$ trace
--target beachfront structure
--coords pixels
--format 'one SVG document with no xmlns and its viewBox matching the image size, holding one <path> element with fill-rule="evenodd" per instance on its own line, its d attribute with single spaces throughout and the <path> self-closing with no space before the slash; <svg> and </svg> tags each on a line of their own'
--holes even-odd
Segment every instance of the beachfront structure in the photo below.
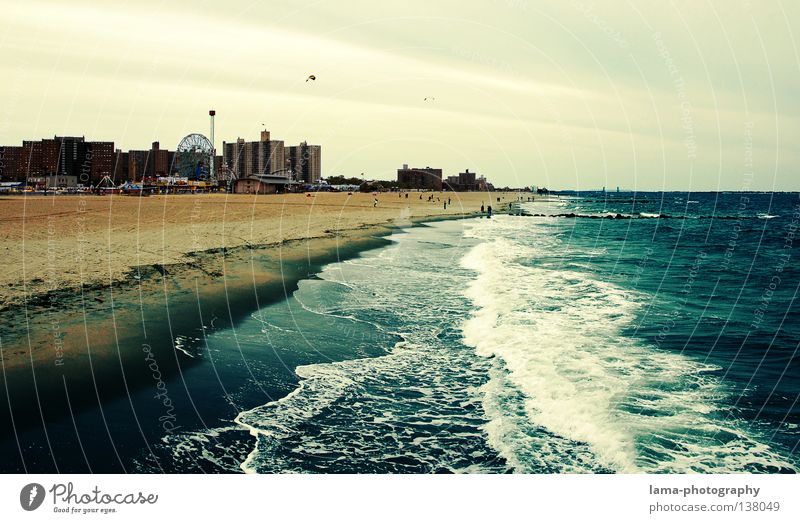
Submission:
<svg viewBox="0 0 800 523">
<path fill-rule="evenodd" d="M 11 182 L 0 182 L 0 193 L 19 193 L 24 192 L 25 188 L 25 182 Z"/>
<path fill-rule="evenodd" d="M 405 163 L 402 168 L 397 170 L 397 179 L 398 183 L 402 184 L 409 188 L 438 190 L 442 190 L 442 169 L 428 167 L 422 168 L 410 168 Z"/>
<path fill-rule="evenodd" d="M 234 180 L 232 184 L 232 191 L 236 194 L 274 194 L 278 192 L 284 192 L 290 190 L 294 185 L 299 185 L 287 176 L 265 175 L 260 176 L 251 176 Z"/>
<path fill-rule="evenodd" d="M 48 176 L 44 177 L 45 185 L 48 189 L 76 188 L 78 184 L 78 176 L 60 175 L 53 175 L 52 176 Z"/>
<path fill-rule="evenodd" d="M 286 171 L 285 151 L 284 142 L 280 140 L 271 140 L 269 131 L 261 131 L 260 141 L 246 142 L 241 138 L 237 138 L 236 142 L 223 143 L 223 162 L 227 167 L 234 178 L 245 178 L 256 175 L 268 175 Z"/>
<path fill-rule="evenodd" d="M 321 145 L 309 145 L 305 141 L 296 146 L 286 146 L 285 153 L 287 165 L 295 180 L 313 184 L 318 183 L 321 177 Z"/>
</svg>

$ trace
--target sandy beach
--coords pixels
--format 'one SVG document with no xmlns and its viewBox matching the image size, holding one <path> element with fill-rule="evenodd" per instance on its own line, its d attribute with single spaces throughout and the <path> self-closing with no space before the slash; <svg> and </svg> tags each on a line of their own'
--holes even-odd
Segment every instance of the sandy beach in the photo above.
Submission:
<svg viewBox="0 0 800 523">
<path fill-rule="evenodd" d="M 383 224 L 402 225 L 424 217 L 468 215 L 479 211 L 483 202 L 498 212 L 517 197 L 509 193 L 434 193 L 434 200 L 429 203 L 427 193 L 409 193 L 408 199 L 395 193 L 380 193 L 376 207 L 373 194 L 319 193 L 310 196 L 303 194 L 271 195 L 243 195 L 211 194 L 134 197 L 120 195 L 106 196 L 64 196 L 7 197 L 0 199 L 0 234 L 4 264 L 0 268 L 0 309 L 21 305 L 31 298 L 55 291 L 90 286 L 102 286 L 129 279 L 132 268 L 139 266 L 167 266 L 195 261 L 190 253 L 247 246 L 269 246 L 292 240 L 329 237 L 370 226 Z M 447 196 L 452 199 L 445 211 L 443 201 Z"/>
</svg>

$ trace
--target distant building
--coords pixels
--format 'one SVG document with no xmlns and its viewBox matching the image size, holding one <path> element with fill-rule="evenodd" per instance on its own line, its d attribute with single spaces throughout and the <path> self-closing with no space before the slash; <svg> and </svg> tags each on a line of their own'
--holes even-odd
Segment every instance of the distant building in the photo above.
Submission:
<svg viewBox="0 0 800 523">
<path fill-rule="evenodd" d="M 55 174 L 58 162 L 54 140 L 47 140 L 51 143 L 48 149 L 48 156 L 47 167 L 45 167 L 44 159 L 44 144 L 45 140 L 35 141 L 29 141 L 25 140 L 22 146 L 22 161 L 20 165 L 22 169 L 18 176 L 22 179 L 50 174 Z"/>
<path fill-rule="evenodd" d="M 78 184 L 78 177 L 69 175 L 51 175 L 44 177 L 46 189 L 52 189 L 75 188 Z"/>
<path fill-rule="evenodd" d="M 455 191 L 486 191 L 488 185 L 484 176 L 477 177 L 477 174 L 466 169 L 465 172 L 460 173 L 456 176 L 448 176 L 446 182 L 448 189 Z"/>
<path fill-rule="evenodd" d="M 236 142 L 230 143 L 223 142 L 223 163 L 230 177 L 237 178 L 240 172 L 243 174 L 243 164 L 242 160 L 244 152 L 244 146 L 245 142 L 243 138 L 238 138 Z"/>
<path fill-rule="evenodd" d="M 113 179 L 120 180 L 140 181 L 145 180 L 153 181 L 157 178 L 174 174 L 176 169 L 174 164 L 175 152 L 160 148 L 160 142 L 154 141 L 149 150 L 131 150 L 126 153 L 117 152 L 117 159 L 113 170 L 114 174 Z"/>
<path fill-rule="evenodd" d="M 84 136 L 78 137 L 55 137 L 59 150 L 58 167 L 55 174 L 62 176 L 76 176 L 81 184 L 85 185 L 89 185 L 91 181 L 91 153 L 87 148 Z"/>
<path fill-rule="evenodd" d="M 476 173 L 472 172 L 472 174 L 467 168 L 466 171 L 458 174 L 459 184 L 463 189 L 468 191 L 475 190 L 476 180 Z"/>
<path fill-rule="evenodd" d="M 103 177 L 107 176 L 111 177 L 114 171 L 114 142 L 87 142 L 87 153 L 90 154 L 90 181 L 91 185 L 96 185 Z"/>
<path fill-rule="evenodd" d="M 22 180 L 32 177 L 38 177 L 46 175 L 52 175 L 57 173 L 60 160 L 60 145 L 57 141 L 57 138 L 34 141 L 23 141 L 21 161 L 19 168 L 18 177 Z"/>
<path fill-rule="evenodd" d="M 151 160 L 149 150 L 130 150 L 127 155 L 128 159 L 128 166 L 127 170 L 128 174 L 128 179 L 134 181 L 139 181 L 143 180 L 145 176 L 149 176 Z"/>
<path fill-rule="evenodd" d="M 260 141 L 247 142 L 239 137 L 236 142 L 229 143 L 223 142 L 222 164 L 227 165 L 230 175 L 237 178 L 244 178 L 256 175 L 266 175 L 281 174 L 286 176 L 287 168 L 285 159 L 284 142 L 279 140 L 271 140 L 269 131 L 261 131 Z"/>
<path fill-rule="evenodd" d="M 226 179 L 222 176 L 223 160 L 223 155 L 214 155 L 214 172 L 217 179 Z"/>
<path fill-rule="evenodd" d="M 53 139 L 41 139 L 42 155 L 42 172 L 45 174 L 57 174 L 60 162 L 60 157 L 61 143 L 55 136 Z"/>
<path fill-rule="evenodd" d="M 151 161 L 150 165 L 152 170 L 148 172 L 148 176 L 155 177 L 170 175 L 172 169 L 170 151 L 160 148 L 160 143 L 157 141 L 152 143 L 150 153 Z M 172 157 L 174 158 L 174 153 L 172 153 Z"/>
<path fill-rule="evenodd" d="M 129 178 L 129 173 L 128 169 L 129 165 L 129 153 L 125 152 L 118 148 L 114 153 L 112 162 L 113 162 L 112 174 L 110 176 L 112 180 L 119 181 L 127 181 Z"/>
<path fill-rule="evenodd" d="M 410 168 L 405 163 L 402 168 L 397 170 L 397 181 L 405 185 L 410 188 L 440 190 L 442 189 L 442 169 L 438 169 L 429 167 L 421 168 Z"/>
<path fill-rule="evenodd" d="M 76 177 L 78 185 L 90 186 L 97 183 L 101 178 L 112 174 L 113 166 L 114 142 L 86 142 L 83 136 L 75 136 L 61 137 L 56 136 L 52 139 L 45 139 L 37 141 L 23 141 L 23 153 L 25 157 L 24 176 L 28 178 L 34 177 L 38 178 L 55 176 L 68 177 Z"/>
<path fill-rule="evenodd" d="M 254 176 L 236 179 L 232 184 L 233 192 L 237 194 L 273 194 L 279 192 L 284 192 L 288 190 L 293 186 L 297 184 L 285 176 L 276 176 Z"/>
<path fill-rule="evenodd" d="M 17 146 L 5 146 L 0 148 L 0 181 L 6 182 L 25 181 L 23 166 L 23 147 Z"/>
<path fill-rule="evenodd" d="M 318 183 L 321 177 L 321 145 L 308 145 L 305 141 L 296 146 L 289 146 L 285 148 L 286 154 L 286 162 L 295 179 L 307 183 Z"/>
</svg>

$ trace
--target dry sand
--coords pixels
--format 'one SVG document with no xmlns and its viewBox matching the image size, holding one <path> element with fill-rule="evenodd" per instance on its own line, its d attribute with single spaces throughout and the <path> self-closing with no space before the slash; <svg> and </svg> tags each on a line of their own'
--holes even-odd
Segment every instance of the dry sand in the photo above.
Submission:
<svg viewBox="0 0 800 523">
<path fill-rule="evenodd" d="M 434 193 L 441 201 L 427 202 L 430 193 L 410 193 L 408 198 L 392 193 L 378 194 L 379 205 L 373 208 L 373 194 L 319 193 L 309 197 L 304 194 L 276 195 L 237 195 L 217 194 L 134 197 L 120 195 L 106 196 L 44 196 L 0 198 L 0 233 L 3 262 L 0 266 L 0 309 L 24 303 L 26 298 L 65 288 L 77 288 L 81 285 L 101 285 L 127 279 L 132 268 L 141 265 L 186 263 L 187 253 L 222 248 L 275 244 L 290 240 L 325 237 L 376 224 L 409 224 L 412 219 L 451 215 L 467 215 L 479 211 L 481 204 L 492 205 L 497 212 L 516 199 L 513 193 Z M 444 211 L 443 200 L 449 195 L 453 203 Z"/>
</svg>

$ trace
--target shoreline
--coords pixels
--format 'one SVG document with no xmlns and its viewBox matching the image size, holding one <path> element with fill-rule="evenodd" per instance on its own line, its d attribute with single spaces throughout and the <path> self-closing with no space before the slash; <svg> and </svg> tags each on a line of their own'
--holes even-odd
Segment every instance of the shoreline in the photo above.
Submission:
<svg viewBox="0 0 800 523">
<path fill-rule="evenodd" d="M 0 311 L 11 312 L 42 306 L 77 292 L 99 290 L 126 284 L 154 271 L 161 273 L 183 267 L 204 270 L 206 255 L 281 246 L 288 242 L 340 236 L 349 232 L 376 226 L 403 226 L 424 220 L 455 219 L 479 214 L 474 207 L 478 200 L 507 197 L 477 193 L 456 193 L 456 204 L 448 211 L 421 200 L 399 198 L 399 205 L 390 197 L 381 196 L 385 202 L 374 209 L 370 204 L 372 194 L 320 193 L 307 202 L 303 194 L 250 196 L 234 195 L 196 195 L 133 197 L 66 195 L 0 200 L 0 224 L 22 222 L 21 230 L 8 225 L 0 233 L 8 262 L 0 270 Z M 144 223 L 141 200 L 146 200 L 150 212 L 161 212 L 153 223 Z M 41 206 L 53 202 L 45 212 L 28 211 L 27 199 Z M 2 207 L 10 200 L 19 205 L 22 216 L 17 216 Z M 250 212 L 227 212 L 227 206 L 251 207 Z M 499 202 L 495 213 L 507 211 L 511 201 Z M 119 213 L 125 221 L 136 219 L 136 224 L 116 225 Z M 223 205 L 223 211 L 204 208 Z M 262 230 L 274 225 L 275 219 L 279 228 Z M 330 213 L 329 208 L 338 209 L 338 214 Z M 328 221 L 332 216 L 335 221 L 332 227 Z M 105 260 L 105 265 L 91 262 Z M 408 193 L 412 195 L 434 193 Z M 209 275 L 219 275 L 212 270 Z"/>
</svg>

